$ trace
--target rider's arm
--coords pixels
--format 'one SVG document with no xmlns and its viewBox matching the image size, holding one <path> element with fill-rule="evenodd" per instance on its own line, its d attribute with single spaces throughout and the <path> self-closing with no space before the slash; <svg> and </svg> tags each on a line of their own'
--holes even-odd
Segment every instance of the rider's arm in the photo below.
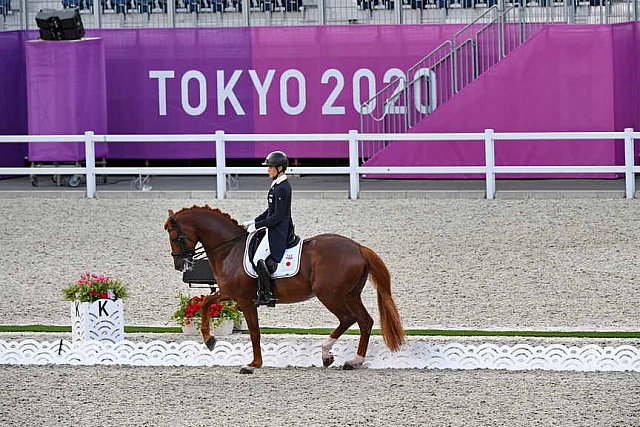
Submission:
<svg viewBox="0 0 640 427">
<path fill-rule="evenodd" d="M 267 217 L 268 213 L 268 209 L 267 208 L 264 212 L 255 218 L 254 222 L 257 222 L 263 220 Z"/>
<path fill-rule="evenodd" d="M 282 187 L 275 190 L 274 199 L 274 210 L 271 216 L 266 216 L 263 218 L 257 217 L 255 224 L 256 228 L 267 227 L 272 227 L 286 219 L 287 206 L 289 206 L 291 202 L 291 196 L 290 192 L 287 192 L 285 188 Z"/>
</svg>

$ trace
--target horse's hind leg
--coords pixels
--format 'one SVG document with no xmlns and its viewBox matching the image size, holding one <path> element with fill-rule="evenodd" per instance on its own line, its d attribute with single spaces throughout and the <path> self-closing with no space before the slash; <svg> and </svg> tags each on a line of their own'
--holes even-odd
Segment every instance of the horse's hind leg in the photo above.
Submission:
<svg viewBox="0 0 640 427">
<path fill-rule="evenodd" d="M 371 332 L 373 325 L 373 320 L 361 300 L 361 294 L 366 283 L 369 271 L 365 269 L 357 283 L 353 288 L 349 290 L 345 296 L 345 302 L 349 310 L 355 317 L 360 330 L 360 337 L 358 349 L 355 358 L 348 361 L 343 365 L 343 369 L 348 370 L 359 367 L 364 363 L 366 355 Z"/>
<path fill-rule="evenodd" d="M 317 294 L 318 299 L 337 317 L 340 322 L 338 326 L 330 335 L 322 345 L 322 358 L 324 367 L 328 367 L 334 362 L 334 358 L 331 349 L 340 336 L 352 325 L 356 322 L 356 316 L 349 309 L 344 301 L 337 301 L 333 298 L 327 298 Z"/>
<path fill-rule="evenodd" d="M 347 303 L 349 308 L 356 316 L 360 332 L 360 339 L 356 357 L 353 359 L 348 361 L 343 365 L 343 369 L 348 370 L 361 366 L 364 362 L 367 351 L 372 328 L 373 326 L 373 320 L 362 302 L 360 293 L 362 288 L 353 291 L 347 295 Z"/>
</svg>

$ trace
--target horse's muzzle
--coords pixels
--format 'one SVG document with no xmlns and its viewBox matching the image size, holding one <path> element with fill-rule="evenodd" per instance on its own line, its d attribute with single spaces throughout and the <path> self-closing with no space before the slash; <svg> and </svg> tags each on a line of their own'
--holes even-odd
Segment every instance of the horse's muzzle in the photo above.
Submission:
<svg viewBox="0 0 640 427">
<path fill-rule="evenodd" d="M 192 265 L 193 265 L 193 260 L 191 259 L 178 257 L 174 257 L 174 268 L 178 271 L 184 272 L 190 270 Z"/>
<path fill-rule="evenodd" d="M 175 269 L 184 273 L 184 272 L 189 271 L 193 268 L 194 264 L 194 260 L 193 257 L 177 258 L 178 257 L 174 258 L 174 265 Z"/>
</svg>

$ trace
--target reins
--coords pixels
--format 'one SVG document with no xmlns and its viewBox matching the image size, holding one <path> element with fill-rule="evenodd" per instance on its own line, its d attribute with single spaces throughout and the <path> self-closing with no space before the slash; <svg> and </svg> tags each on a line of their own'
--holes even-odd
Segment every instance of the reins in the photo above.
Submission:
<svg viewBox="0 0 640 427">
<path fill-rule="evenodd" d="M 188 237 L 184 232 L 175 214 L 170 216 L 174 224 L 174 228 L 167 228 L 168 232 L 176 231 L 177 237 L 170 239 L 178 244 L 180 248 L 180 252 L 171 252 L 171 256 L 180 256 L 188 266 L 189 269 L 194 261 L 206 257 L 206 251 L 204 246 L 193 250 L 187 248 L 185 241 L 191 241 L 195 246 L 197 243 Z M 247 231 L 245 231 L 232 238 L 225 241 L 208 250 L 212 255 L 223 250 L 227 246 L 243 237 L 247 236 Z"/>
<path fill-rule="evenodd" d="M 223 242 L 211 249 L 210 250 L 211 253 L 214 254 L 222 250 L 225 246 L 238 240 L 243 237 L 247 236 L 249 232 L 244 232 L 230 239 Z M 204 248 L 199 248 L 202 249 L 204 253 Z"/>
</svg>

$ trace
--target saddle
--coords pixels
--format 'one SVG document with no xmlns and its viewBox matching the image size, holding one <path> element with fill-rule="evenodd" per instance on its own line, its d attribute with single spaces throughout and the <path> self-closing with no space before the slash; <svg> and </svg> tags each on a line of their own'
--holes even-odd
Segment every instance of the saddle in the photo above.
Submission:
<svg viewBox="0 0 640 427">
<path fill-rule="evenodd" d="M 257 278 L 256 266 L 258 259 L 265 259 L 270 253 L 268 238 L 268 230 L 265 228 L 261 228 L 248 235 L 243 264 L 245 271 L 250 277 Z M 271 278 L 282 278 L 295 276 L 299 271 L 302 246 L 302 240 L 293 232 L 291 237 L 287 243 L 285 252 L 281 261 L 278 265 L 276 270 L 271 274 Z"/>
</svg>

